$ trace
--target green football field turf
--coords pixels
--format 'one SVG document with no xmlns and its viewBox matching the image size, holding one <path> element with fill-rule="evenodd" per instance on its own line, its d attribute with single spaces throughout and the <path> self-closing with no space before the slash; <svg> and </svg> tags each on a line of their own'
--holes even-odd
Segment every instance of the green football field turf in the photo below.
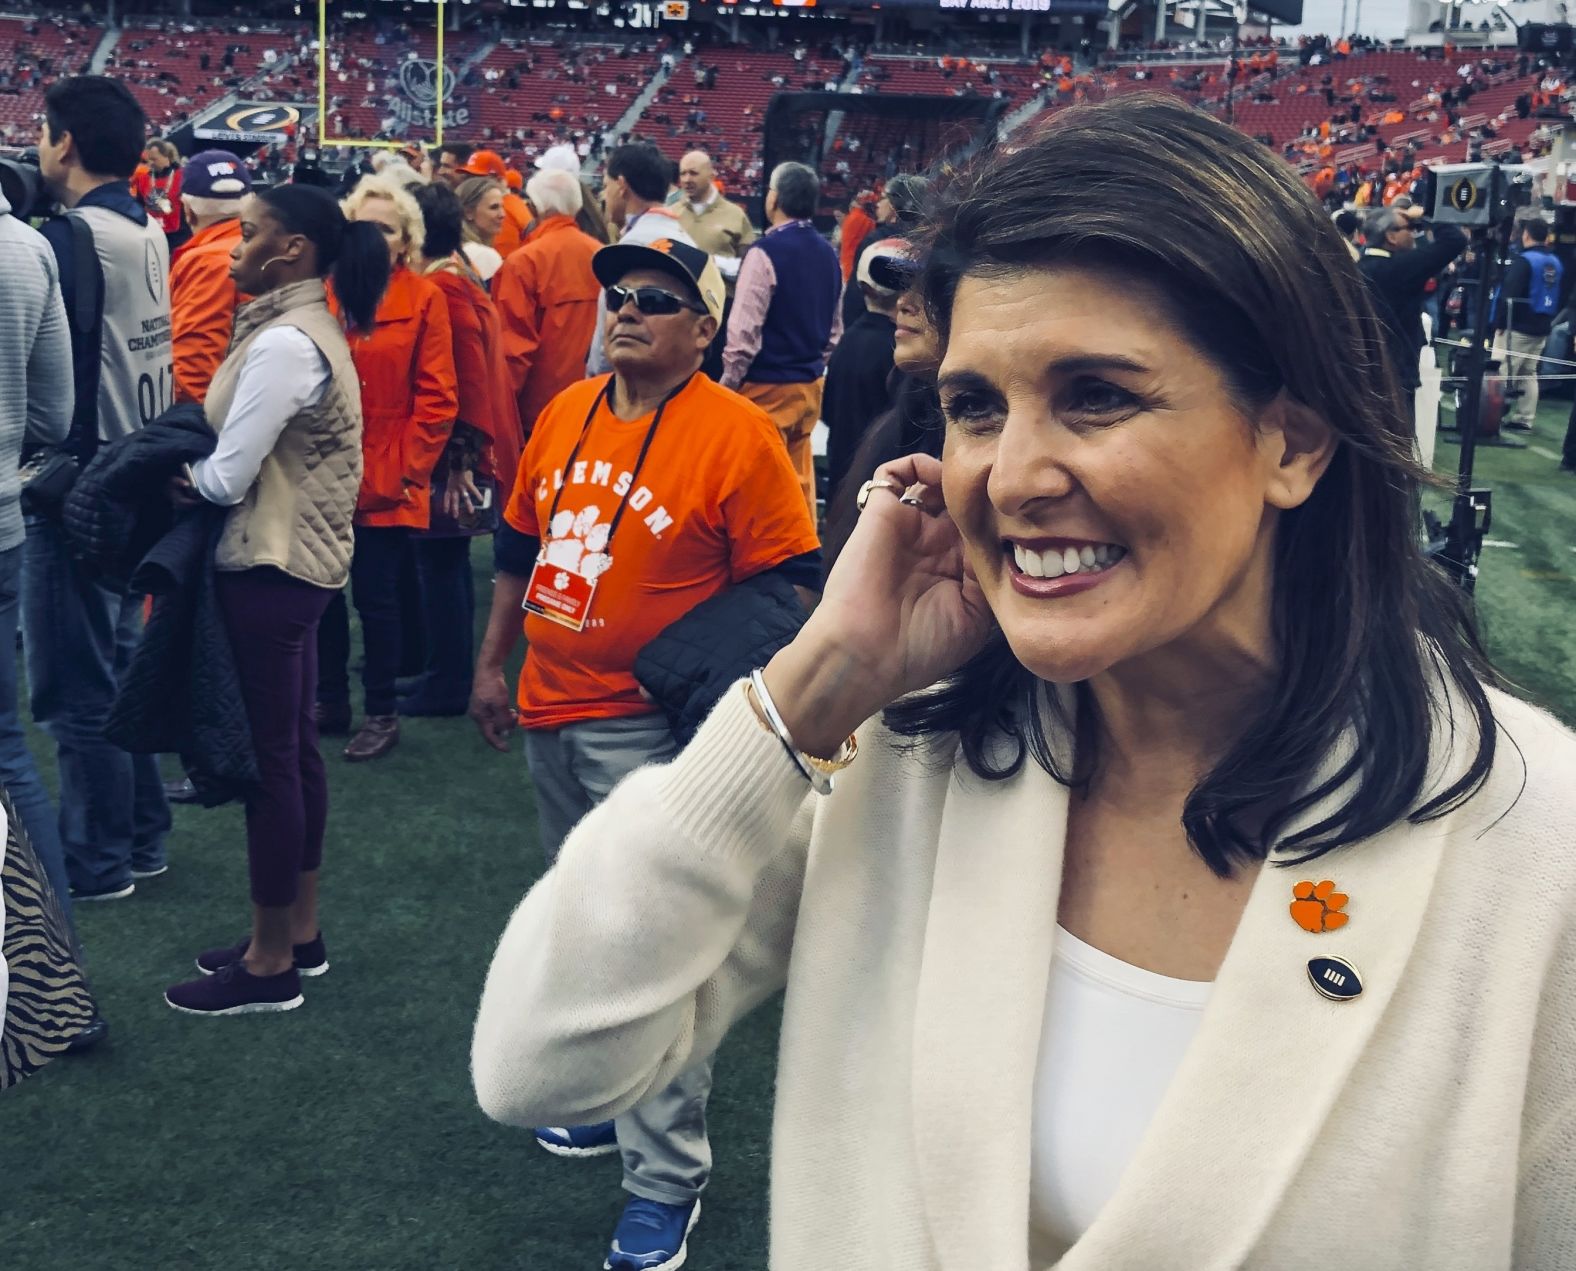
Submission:
<svg viewBox="0 0 1576 1271">
<path fill-rule="evenodd" d="M 402 745 L 382 763 L 350 767 L 331 754 L 333 801 L 324 878 L 324 928 L 333 970 L 306 985 L 307 1006 L 287 1015 L 199 1021 L 170 1011 L 159 997 L 166 984 L 188 977 L 197 951 L 238 938 L 248 927 L 240 810 L 177 809 L 168 876 L 141 884 L 133 899 L 78 910 L 91 971 L 114 1037 L 100 1052 L 56 1063 L 0 1098 L 0 1266 L 13 1271 L 488 1271 L 497 1268 L 576 1271 L 598 1267 L 622 1202 L 616 1157 L 577 1164 L 544 1155 L 520 1132 L 491 1124 L 474 1107 L 466 1067 L 471 1022 L 488 956 L 510 909 L 542 868 L 523 760 L 486 750 L 466 720 L 407 721 Z M 1495 488 L 1495 526 L 1484 559 L 1479 604 L 1492 653 L 1525 693 L 1576 726 L 1576 478 L 1554 471 L 1566 404 L 1549 402 L 1528 450 L 1483 449 L 1478 474 Z M 699 1271 L 758 1271 L 765 1266 L 765 1184 L 777 1011 L 768 1006 L 738 1029 L 720 1054 L 711 1118 L 716 1165 L 688 1265 Z M 827 1126 L 827 1153 L 858 1126 Z M 1457 450 L 1443 441 L 1437 463 L 1453 472 Z M 54 763 L 37 747 L 48 778 Z"/>
</svg>

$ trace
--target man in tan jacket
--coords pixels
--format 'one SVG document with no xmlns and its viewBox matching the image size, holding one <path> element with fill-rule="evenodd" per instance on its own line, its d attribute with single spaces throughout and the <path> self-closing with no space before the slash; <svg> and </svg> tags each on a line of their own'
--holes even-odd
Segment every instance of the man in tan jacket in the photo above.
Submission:
<svg viewBox="0 0 1576 1271">
<path fill-rule="evenodd" d="M 684 228 L 697 245 L 715 258 L 731 290 L 732 279 L 737 275 L 739 262 L 745 251 L 759 237 L 743 207 L 724 198 L 716 186 L 712 161 L 705 152 L 697 150 L 685 154 L 680 163 L 679 184 L 684 197 L 675 209 Z"/>
</svg>

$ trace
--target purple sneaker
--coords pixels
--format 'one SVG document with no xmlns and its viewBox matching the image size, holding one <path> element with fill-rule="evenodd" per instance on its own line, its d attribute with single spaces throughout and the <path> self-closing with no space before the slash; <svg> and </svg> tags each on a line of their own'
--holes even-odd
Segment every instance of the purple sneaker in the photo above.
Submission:
<svg viewBox="0 0 1576 1271">
<path fill-rule="evenodd" d="M 255 976 L 248 972 L 243 962 L 234 962 L 211 975 L 171 987 L 165 994 L 165 1000 L 172 1008 L 185 1013 L 213 1016 L 287 1011 L 303 1005 L 299 974 L 293 969 L 271 976 Z"/>
<path fill-rule="evenodd" d="M 295 970 L 303 977 L 314 977 L 324 974 L 329 968 L 323 939 L 320 932 L 312 941 L 292 946 Z M 213 975 L 225 967 L 242 960 L 250 946 L 249 937 L 232 946 L 205 951 L 198 956 L 195 965 L 203 975 Z"/>
</svg>

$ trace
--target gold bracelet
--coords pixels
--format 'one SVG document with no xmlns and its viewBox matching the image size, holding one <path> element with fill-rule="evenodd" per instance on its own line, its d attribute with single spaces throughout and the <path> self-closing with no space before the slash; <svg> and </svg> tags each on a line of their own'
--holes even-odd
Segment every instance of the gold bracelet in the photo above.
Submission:
<svg viewBox="0 0 1576 1271">
<path fill-rule="evenodd" d="M 832 777 L 852 764 L 858 755 L 857 735 L 851 733 L 832 758 L 825 759 L 810 755 L 793 744 L 775 709 L 766 705 L 760 674 L 757 670 L 745 684 L 745 695 L 758 721 L 764 730 L 776 736 L 795 764 L 810 782 L 813 790 L 819 794 L 830 794 L 833 785 Z"/>
<path fill-rule="evenodd" d="M 822 759 L 804 752 L 799 752 L 805 760 L 815 769 L 830 776 L 847 768 L 856 760 L 858 752 L 857 735 L 851 734 L 841 745 L 837 753 L 830 759 Z"/>
</svg>

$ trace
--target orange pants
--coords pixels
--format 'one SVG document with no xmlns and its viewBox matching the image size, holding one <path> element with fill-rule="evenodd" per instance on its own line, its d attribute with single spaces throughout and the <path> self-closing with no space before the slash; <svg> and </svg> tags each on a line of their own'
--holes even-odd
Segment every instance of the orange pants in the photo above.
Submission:
<svg viewBox="0 0 1576 1271">
<path fill-rule="evenodd" d="M 746 382 L 739 389 L 740 393 L 763 409 L 777 426 L 787 447 L 791 464 L 799 478 L 812 518 L 816 517 L 816 487 L 811 441 L 814 428 L 820 417 L 823 389 L 823 380 L 805 383 L 768 383 Z"/>
</svg>

